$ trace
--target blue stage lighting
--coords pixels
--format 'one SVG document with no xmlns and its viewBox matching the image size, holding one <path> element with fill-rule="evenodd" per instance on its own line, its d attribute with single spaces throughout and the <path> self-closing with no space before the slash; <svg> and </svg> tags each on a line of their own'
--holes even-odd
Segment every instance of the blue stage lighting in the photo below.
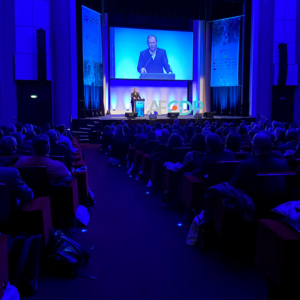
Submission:
<svg viewBox="0 0 300 300">
<path fill-rule="evenodd" d="M 180 227 L 182 226 L 182 223 L 178 223 L 177 226 Z"/>
</svg>

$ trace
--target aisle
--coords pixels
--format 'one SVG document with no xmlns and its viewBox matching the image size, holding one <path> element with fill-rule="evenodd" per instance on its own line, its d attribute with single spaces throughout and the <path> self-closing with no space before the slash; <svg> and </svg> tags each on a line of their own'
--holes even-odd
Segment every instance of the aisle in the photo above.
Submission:
<svg viewBox="0 0 300 300">
<path fill-rule="evenodd" d="M 59 300 L 71 299 L 108 300 L 210 300 L 218 299 L 229 300 L 255 300 L 263 290 L 264 283 L 259 271 L 253 266 L 245 268 L 240 271 L 233 271 L 221 260 L 219 251 L 212 251 L 201 256 L 198 248 L 186 245 L 185 241 L 188 230 L 183 214 L 162 210 L 160 203 L 160 196 L 152 192 L 147 196 L 145 183 L 128 176 L 124 167 L 113 167 L 108 165 L 108 156 L 100 153 L 99 145 L 87 145 L 83 144 L 82 148 L 88 168 L 91 190 L 96 196 L 96 204 L 89 209 L 91 220 L 86 232 L 82 233 L 79 229 L 71 236 L 88 250 L 94 245 L 89 264 L 80 271 L 83 275 L 98 276 L 97 280 L 78 277 L 71 279 L 58 278 L 41 275 L 37 292 L 30 299 L 48 300 L 52 299 Z M 177 223 L 182 223 L 181 228 Z"/>
</svg>

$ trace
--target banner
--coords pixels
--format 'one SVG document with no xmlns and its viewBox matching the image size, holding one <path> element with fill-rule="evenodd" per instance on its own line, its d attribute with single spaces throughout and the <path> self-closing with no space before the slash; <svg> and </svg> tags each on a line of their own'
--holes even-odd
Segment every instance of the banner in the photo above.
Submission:
<svg viewBox="0 0 300 300">
<path fill-rule="evenodd" d="M 98 109 L 99 107 L 99 102 L 103 97 L 102 93 L 103 79 L 102 47 L 101 30 L 101 14 L 82 5 L 82 32 L 83 54 L 83 74 L 84 86 L 85 108 Z M 91 103 L 89 106 L 89 101 Z"/>
<path fill-rule="evenodd" d="M 239 62 L 240 40 L 240 27 L 241 17 L 233 17 L 235 18 L 221 19 L 223 20 L 214 21 L 212 27 L 212 43 L 211 66 L 211 87 L 230 86 L 239 86 Z"/>
</svg>

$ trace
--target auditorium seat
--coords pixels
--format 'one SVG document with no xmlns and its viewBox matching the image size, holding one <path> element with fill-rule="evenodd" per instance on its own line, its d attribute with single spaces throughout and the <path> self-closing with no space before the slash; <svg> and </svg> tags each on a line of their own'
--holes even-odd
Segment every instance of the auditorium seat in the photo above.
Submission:
<svg viewBox="0 0 300 300">
<path fill-rule="evenodd" d="M 169 157 L 169 161 L 175 163 L 179 162 L 182 163 L 184 158 L 189 151 L 191 151 L 192 150 L 188 147 L 181 147 L 179 148 L 173 148 L 170 152 Z"/>
<path fill-rule="evenodd" d="M 44 246 L 48 245 L 50 232 L 52 225 L 51 214 L 50 201 L 50 197 L 35 198 L 30 201 L 26 203 L 22 203 L 16 208 L 14 208 L 15 204 L 10 201 L 16 201 L 16 199 L 9 199 L 7 189 L 5 184 L 0 184 L 0 194 L 1 198 L 0 209 L 0 231 L 9 234 L 24 232 L 33 235 L 37 234 L 41 234 L 43 237 Z"/>
<path fill-rule="evenodd" d="M 134 162 L 134 168 L 137 169 L 141 166 L 142 162 L 143 152 L 141 150 L 135 149 L 134 159 L 133 164 Z"/>
<path fill-rule="evenodd" d="M 294 300 L 299 299 L 299 292 L 298 288 L 300 277 L 300 260 L 299 256 L 300 248 L 300 234 L 292 227 L 286 224 L 282 221 L 277 221 L 266 219 L 261 219 L 258 223 L 258 230 L 256 248 L 255 262 L 261 269 L 270 282 L 269 287 L 269 293 L 277 294 L 278 299 L 285 299 Z"/>
<path fill-rule="evenodd" d="M 54 227 L 60 226 L 61 222 L 71 218 L 75 216 L 76 211 L 79 204 L 78 194 L 77 179 L 75 178 L 65 187 L 59 187 L 61 186 L 54 187 L 50 185 L 47 174 L 46 167 L 18 167 L 21 176 L 24 181 L 33 191 L 36 197 L 41 197 L 50 196 L 51 202 L 51 208 L 52 222 Z"/>
<path fill-rule="evenodd" d="M 7 243 L 7 239 L 6 235 L 0 233 L 0 300 L 3 296 L 4 292 L 4 286 L 5 288 L 7 284 L 9 279 L 8 274 L 8 258 Z"/>
<path fill-rule="evenodd" d="M 233 153 L 236 159 L 239 160 L 245 160 L 249 158 L 249 152 L 235 152 Z"/>
<path fill-rule="evenodd" d="M 142 159 L 142 168 L 143 176 L 148 178 L 150 176 L 151 172 L 151 167 L 150 154 L 148 154 L 144 153 Z"/>
<path fill-rule="evenodd" d="M 205 193 L 206 188 L 224 182 L 228 182 L 233 176 L 237 168 L 241 161 L 240 159 L 235 161 L 220 161 L 216 162 L 212 168 L 210 173 L 207 178 L 199 179 L 191 175 L 185 175 L 184 177 L 182 195 L 182 200 L 185 204 L 190 211 L 192 208 L 203 209 L 203 205 L 202 200 Z"/>
<path fill-rule="evenodd" d="M 79 203 L 82 204 L 83 204 L 85 199 L 89 194 L 89 189 L 88 174 L 88 170 L 79 170 L 81 171 L 76 171 L 74 172 L 74 176 L 77 180 L 78 190 Z"/>
</svg>

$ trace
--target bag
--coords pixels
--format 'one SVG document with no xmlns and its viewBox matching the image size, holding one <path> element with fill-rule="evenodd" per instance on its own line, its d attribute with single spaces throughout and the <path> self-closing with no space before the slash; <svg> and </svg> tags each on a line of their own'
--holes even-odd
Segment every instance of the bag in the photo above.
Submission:
<svg viewBox="0 0 300 300">
<path fill-rule="evenodd" d="M 10 283 L 18 289 L 21 295 L 26 295 L 24 296 L 32 295 L 36 291 L 37 287 L 37 283 L 39 267 L 39 258 L 41 239 L 41 235 L 33 236 L 17 236 L 16 237 L 8 236 L 8 251 L 9 273 L 9 277 Z"/>
<path fill-rule="evenodd" d="M 43 268 L 47 271 L 55 275 L 71 276 L 75 275 L 77 270 L 83 258 L 87 264 L 90 256 L 80 245 L 63 234 L 61 230 L 57 230 L 52 236 L 49 245 L 47 246 L 43 260 Z"/>
<path fill-rule="evenodd" d="M 200 235 L 200 225 L 203 224 L 204 215 L 204 211 L 202 211 L 199 216 L 197 214 L 193 221 L 191 226 L 187 237 L 186 242 L 189 245 L 195 245 Z"/>
</svg>

